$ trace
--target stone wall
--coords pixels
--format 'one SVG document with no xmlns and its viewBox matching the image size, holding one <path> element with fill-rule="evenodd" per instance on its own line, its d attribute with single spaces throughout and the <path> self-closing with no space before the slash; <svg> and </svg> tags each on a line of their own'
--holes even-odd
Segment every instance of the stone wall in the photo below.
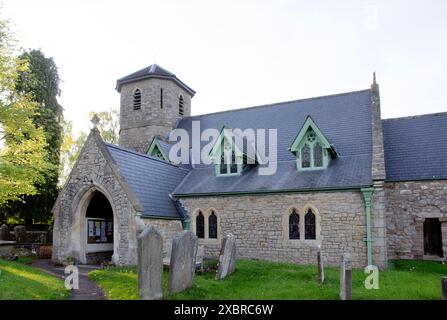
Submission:
<svg viewBox="0 0 447 320">
<path fill-rule="evenodd" d="M 98 132 L 95 128 L 90 134 L 72 171 L 66 184 L 60 193 L 53 210 L 55 220 L 53 234 L 53 260 L 62 262 L 68 258 L 74 259 L 82 263 L 86 263 L 86 246 L 85 213 L 90 200 L 95 191 L 102 192 L 108 199 L 112 207 L 114 215 L 114 249 L 113 262 L 119 265 L 125 265 L 136 264 L 136 228 L 135 217 L 136 213 L 123 182 L 115 173 L 111 163 L 110 155 L 104 151 L 104 146 Z"/>
<path fill-rule="evenodd" d="M 228 233 L 233 233 L 237 238 L 238 257 L 291 262 L 303 264 L 317 264 L 317 245 L 322 244 L 323 257 L 328 265 L 338 266 L 344 247 L 350 250 L 354 267 L 365 267 L 367 262 L 366 231 L 364 202 L 360 191 L 347 191 L 345 192 L 331 192 L 255 195 L 182 198 L 181 202 L 192 216 L 191 229 L 195 230 L 195 214 L 199 208 L 206 215 L 211 209 L 218 215 L 219 226 L 218 230 L 219 238 Z M 288 216 L 292 208 L 297 208 L 303 214 L 308 207 L 312 208 L 319 222 L 320 230 L 317 229 L 317 240 L 288 240 Z M 220 239 L 200 239 L 201 244 L 205 245 L 205 255 L 209 257 L 217 257 L 220 249 Z"/>
<path fill-rule="evenodd" d="M 437 181 L 401 182 L 389 183 L 385 183 L 386 205 L 387 231 L 388 252 L 389 258 L 422 258 L 424 254 L 423 231 L 424 218 L 439 218 L 441 222 L 443 246 L 444 257 L 447 257 L 447 180 L 439 180 Z"/>
<path fill-rule="evenodd" d="M 163 137 L 167 136 L 180 118 L 178 111 L 179 109 L 179 96 L 182 95 L 184 99 L 184 116 L 190 116 L 191 112 L 191 95 L 171 80 L 159 79 L 152 78 L 123 85 L 121 89 L 120 116 L 120 132 L 119 145 L 126 148 L 145 153 L 154 136 L 158 135 Z M 133 93 L 136 88 L 141 89 L 141 110 L 133 110 Z M 163 87 L 163 106 L 161 109 L 160 100 L 160 91 Z"/>
<path fill-rule="evenodd" d="M 142 218 L 144 225 L 152 225 L 159 231 L 163 238 L 163 251 L 171 247 L 173 238 L 182 232 L 183 228 L 180 220 L 155 219 L 149 218 Z"/>
</svg>

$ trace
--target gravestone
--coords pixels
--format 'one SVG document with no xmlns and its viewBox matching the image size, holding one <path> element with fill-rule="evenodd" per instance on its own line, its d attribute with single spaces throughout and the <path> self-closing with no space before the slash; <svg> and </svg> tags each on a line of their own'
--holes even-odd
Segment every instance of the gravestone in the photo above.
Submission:
<svg viewBox="0 0 447 320">
<path fill-rule="evenodd" d="M 170 259 L 169 282 L 169 294 L 180 292 L 192 286 L 194 278 L 196 263 L 196 258 L 198 247 L 198 238 L 191 230 L 186 230 L 181 232 L 178 236 L 173 239 L 172 246 L 172 250 Z"/>
<path fill-rule="evenodd" d="M 3 224 L 0 228 L 0 240 L 7 241 L 11 240 L 10 239 L 10 231 L 9 227 L 5 224 Z"/>
<path fill-rule="evenodd" d="M 318 270 L 319 283 L 322 284 L 324 283 L 324 268 L 322 256 L 321 247 L 322 246 L 318 246 L 317 256 Z"/>
<path fill-rule="evenodd" d="M 350 254 L 346 253 L 342 256 L 340 271 L 340 299 L 343 300 L 351 300 L 352 298 L 352 274 L 350 258 Z"/>
<path fill-rule="evenodd" d="M 442 298 L 443 300 L 447 300 L 447 277 L 441 277 L 441 286 Z"/>
<path fill-rule="evenodd" d="M 222 279 L 234 272 L 235 268 L 236 260 L 236 240 L 234 235 L 230 234 L 224 237 L 222 241 L 222 245 L 219 258 L 219 262 L 218 269 L 216 275 L 216 280 Z"/>
<path fill-rule="evenodd" d="M 202 272 L 204 269 L 204 247 L 203 245 L 199 245 L 196 257 L 196 267 L 198 267 Z"/>
<path fill-rule="evenodd" d="M 27 236 L 26 227 L 21 225 L 17 225 L 19 226 L 14 227 L 15 239 L 16 243 L 27 243 Z"/>
<path fill-rule="evenodd" d="M 145 227 L 137 239 L 138 241 L 138 292 L 140 300 L 155 300 L 162 299 L 163 294 L 162 287 L 163 265 L 162 249 L 163 245 L 162 237 L 155 227 L 150 225 Z"/>
</svg>

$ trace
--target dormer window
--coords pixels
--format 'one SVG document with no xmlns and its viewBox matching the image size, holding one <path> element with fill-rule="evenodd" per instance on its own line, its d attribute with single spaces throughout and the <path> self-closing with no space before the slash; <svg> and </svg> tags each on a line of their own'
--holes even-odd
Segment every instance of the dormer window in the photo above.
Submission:
<svg viewBox="0 0 447 320">
<path fill-rule="evenodd" d="M 184 99 L 182 95 L 180 95 L 179 100 L 179 116 L 184 116 Z"/>
<path fill-rule="evenodd" d="M 162 144 L 169 147 L 165 142 L 161 142 L 156 136 L 152 141 L 148 149 L 147 153 L 149 156 L 157 158 L 166 161 L 170 162 L 169 161 L 168 155 L 169 151 L 166 151 L 166 147 L 164 148 L 163 149 Z"/>
<path fill-rule="evenodd" d="M 297 169 L 302 170 L 323 169 L 327 167 L 331 157 L 335 158 L 339 156 L 334 146 L 329 143 L 310 116 L 308 116 L 303 126 L 299 132 L 292 145 L 289 149 L 292 153 L 294 153 L 297 159 Z"/>
<path fill-rule="evenodd" d="M 136 110 L 140 110 L 141 108 L 141 92 L 139 88 L 135 89 L 133 96 L 133 109 Z"/>
</svg>

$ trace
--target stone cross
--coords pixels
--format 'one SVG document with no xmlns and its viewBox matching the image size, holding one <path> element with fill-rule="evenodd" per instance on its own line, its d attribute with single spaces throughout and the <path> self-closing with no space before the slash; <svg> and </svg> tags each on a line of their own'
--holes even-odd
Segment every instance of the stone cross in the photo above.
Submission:
<svg viewBox="0 0 447 320">
<path fill-rule="evenodd" d="M 350 258 L 350 254 L 346 253 L 342 256 L 340 271 L 340 299 L 343 300 L 351 300 L 352 298 L 352 274 Z"/>
<path fill-rule="evenodd" d="M 162 252 L 163 240 L 161 234 L 154 228 L 156 227 L 150 225 L 145 227 L 137 239 L 138 245 L 138 294 L 140 300 L 157 300 L 162 299 L 163 295 L 162 287 L 163 271 L 163 261 Z"/>
<path fill-rule="evenodd" d="M 21 225 L 19 225 L 15 227 L 14 226 L 15 240 L 18 243 L 26 243 L 27 241 L 27 236 L 26 227 Z"/>
<path fill-rule="evenodd" d="M 198 247 L 198 238 L 191 230 L 186 230 L 181 232 L 178 236 L 173 239 L 171 256 L 170 259 L 169 282 L 169 293 L 171 294 L 183 291 L 193 285 L 196 263 L 196 258 Z"/>
<path fill-rule="evenodd" d="M 447 300 L 447 277 L 441 277 L 441 286 L 442 298 L 443 300 Z"/>
<path fill-rule="evenodd" d="M 318 269 L 319 283 L 322 284 L 324 283 L 324 267 L 323 262 L 321 249 L 321 245 L 318 246 L 317 257 Z"/>
<path fill-rule="evenodd" d="M 10 239 L 10 231 L 9 227 L 5 224 L 3 224 L 0 228 L 0 240 L 7 241 L 11 240 Z"/>
<path fill-rule="evenodd" d="M 219 258 L 219 262 L 218 269 L 216 275 L 216 281 L 224 278 L 230 274 L 234 272 L 235 268 L 236 260 L 236 239 L 233 234 L 229 234 L 224 237 L 222 241 L 222 245 Z"/>
<path fill-rule="evenodd" d="M 92 118 L 91 121 L 93 124 L 93 128 L 97 128 L 100 122 L 100 119 L 96 113 L 95 113 Z"/>
</svg>

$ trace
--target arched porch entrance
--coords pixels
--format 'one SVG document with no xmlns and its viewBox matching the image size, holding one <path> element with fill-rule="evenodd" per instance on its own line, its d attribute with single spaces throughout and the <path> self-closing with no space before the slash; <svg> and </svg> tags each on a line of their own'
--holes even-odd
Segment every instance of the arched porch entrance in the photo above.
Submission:
<svg viewBox="0 0 447 320">
<path fill-rule="evenodd" d="M 84 228 L 85 232 L 83 237 L 81 237 L 81 241 L 85 241 L 85 246 L 86 262 L 90 264 L 97 264 L 103 262 L 111 262 L 114 251 L 114 227 L 113 210 L 109 201 L 105 195 L 96 189 L 91 195 L 91 198 L 86 209 L 85 218 L 85 223 Z"/>
</svg>

